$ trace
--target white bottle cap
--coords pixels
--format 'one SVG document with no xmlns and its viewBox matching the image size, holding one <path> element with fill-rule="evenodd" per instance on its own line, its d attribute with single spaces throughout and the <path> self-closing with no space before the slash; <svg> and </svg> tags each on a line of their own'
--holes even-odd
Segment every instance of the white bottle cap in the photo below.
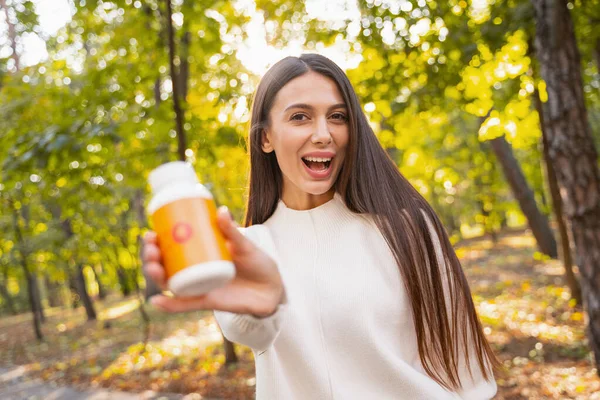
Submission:
<svg viewBox="0 0 600 400">
<path fill-rule="evenodd" d="M 183 183 L 198 184 L 199 181 L 195 171 L 190 164 L 182 161 L 176 161 L 163 164 L 150 172 L 148 179 L 153 193 L 156 193 L 165 187 L 176 182 Z"/>
</svg>

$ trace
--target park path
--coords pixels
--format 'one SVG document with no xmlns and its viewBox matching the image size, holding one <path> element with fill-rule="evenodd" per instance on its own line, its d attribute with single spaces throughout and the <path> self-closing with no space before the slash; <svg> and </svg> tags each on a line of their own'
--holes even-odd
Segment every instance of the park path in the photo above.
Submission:
<svg viewBox="0 0 600 400">
<path fill-rule="evenodd" d="M 152 391 L 148 391 L 141 393 L 129 393 L 109 390 L 101 388 L 97 389 L 81 390 L 69 387 L 59 386 L 53 385 L 52 383 L 36 379 L 26 379 L 24 367 L 4 368 L 0 366 L 0 399 L 5 400 L 212 400 L 202 397 L 197 394 L 188 394 L 190 395 L 157 393 Z"/>
</svg>

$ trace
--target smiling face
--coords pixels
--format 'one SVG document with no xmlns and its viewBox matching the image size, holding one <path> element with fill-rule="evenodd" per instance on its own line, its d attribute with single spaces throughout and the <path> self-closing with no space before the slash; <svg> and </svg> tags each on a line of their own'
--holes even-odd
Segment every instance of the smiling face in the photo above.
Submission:
<svg viewBox="0 0 600 400">
<path fill-rule="evenodd" d="M 283 184 L 282 199 L 289 208 L 305 209 L 320 205 L 331 198 L 334 193 L 334 185 L 342 167 L 349 138 L 348 111 L 340 92 L 334 81 L 312 70 L 286 83 L 277 94 L 269 115 L 269 125 L 263 136 L 262 148 L 265 153 L 274 152 L 283 176 Z"/>
</svg>

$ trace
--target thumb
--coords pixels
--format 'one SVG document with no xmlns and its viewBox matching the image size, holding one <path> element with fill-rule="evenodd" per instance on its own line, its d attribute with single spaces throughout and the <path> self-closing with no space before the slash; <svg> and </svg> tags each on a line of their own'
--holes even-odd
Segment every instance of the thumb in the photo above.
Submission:
<svg viewBox="0 0 600 400">
<path fill-rule="evenodd" d="M 230 242 L 233 250 L 241 253 L 252 250 L 252 243 L 238 230 L 238 226 L 232 219 L 230 212 L 226 206 L 221 206 L 217 212 L 217 223 L 226 240 Z"/>
</svg>

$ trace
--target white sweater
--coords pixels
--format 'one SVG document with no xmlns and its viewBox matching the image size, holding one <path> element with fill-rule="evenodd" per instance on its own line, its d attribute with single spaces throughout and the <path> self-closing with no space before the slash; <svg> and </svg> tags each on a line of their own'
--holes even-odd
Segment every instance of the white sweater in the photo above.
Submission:
<svg viewBox="0 0 600 400">
<path fill-rule="evenodd" d="M 484 381 L 474 359 L 471 363 L 476 372 L 474 382 L 464 368 L 460 374 L 463 388 L 458 394 L 449 392 L 424 373 L 418 354 L 416 334 L 409 304 L 398 267 L 388 246 L 371 218 L 354 214 L 347 209 L 340 195 L 336 194 L 332 200 L 314 209 L 303 211 L 288 209 L 281 200 L 274 214 L 263 224 L 246 228 L 246 235 L 277 261 L 287 294 L 274 315 L 261 319 L 248 315 L 214 312 L 224 334 L 229 340 L 248 346 L 254 351 L 256 370 L 257 400 L 376 399 L 444 400 L 449 399 L 491 399 L 497 390 L 495 381 Z"/>
</svg>

